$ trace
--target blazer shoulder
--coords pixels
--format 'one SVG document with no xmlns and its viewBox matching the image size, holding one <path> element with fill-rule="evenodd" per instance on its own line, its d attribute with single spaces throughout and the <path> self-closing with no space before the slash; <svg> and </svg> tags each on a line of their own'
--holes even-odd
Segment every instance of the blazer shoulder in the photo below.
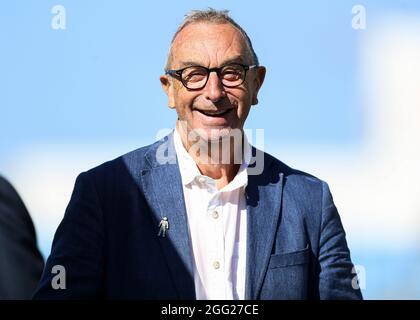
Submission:
<svg viewBox="0 0 420 320">
<path fill-rule="evenodd" d="M 149 169 L 153 164 L 148 159 L 153 152 L 159 148 L 159 146 L 168 141 L 167 136 L 153 143 L 139 148 L 126 153 L 111 160 L 105 162 L 82 173 L 82 174 L 90 176 L 94 178 L 101 176 L 108 176 L 108 175 L 116 172 L 120 172 L 121 169 L 127 170 L 130 172 L 140 172 L 145 169 Z"/>
<path fill-rule="evenodd" d="M 266 160 L 265 161 L 266 165 L 268 163 L 270 168 L 274 167 L 278 170 L 272 169 L 271 170 L 282 172 L 287 179 L 294 180 L 304 183 L 323 183 L 324 181 L 317 177 L 311 174 L 298 169 L 292 167 L 283 162 L 274 156 L 266 152 L 264 152 Z"/>
<path fill-rule="evenodd" d="M 9 181 L 1 175 L 0 176 L 0 193 L 1 195 L 5 194 L 9 195 L 11 194 L 15 195 L 16 193 L 15 189 L 13 187 Z"/>
<path fill-rule="evenodd" d="M 142 171 L 150 169 L 156 161 L 156 153 L 159 147 L 170 141 L 169 135 L 151 144 L 139 148 L 129 152 L 109 161 L 103 163 L 79 174 L 76 179 L 75 185 L 85 185 L 90 186 L 91 190 L 96 192 L 100 199 L 104 201 L 108 198 L 105 196 L 111 193 L 118 189 L 120 190 L 133 187 L 138 188 L 141 184 L 141 175 Z"/>
<path fill-rule="evenodd" d="M 283 214 L 289 216 L 289 219 L 297 219 L 300 221 L 304 220 L 309 230 L 316 231 L 313 234 L 313 239 L 317 238 L 317 233 L 320 229 L 324 210 L 333 205 L 333 199 L 327 183 L 314 175 L 308 173 L 291 167 L 270 155 L 267 157 L 272 157 L 272 171 L 280 171 L 283 175 L 283 191 L 282 196 L 284 209 Z M 314 239 L 311 243 L 317 243 Z"/>
<path fill-rule="evenodd" d="M 265 153 L 265 157 L 267 158 L 266 163 L 270 163 L 269 167 L 271 172 L 278 172 L 283 174 L 284 178 L 283 182 L 285 191 L 301 195 L 300 198 L 308 198 L 305 196 L 310 196 L 310 198 L 316 197 L 318 199 L 322 198 L 323 193 L 329 192 L 329 188 L 327 183 L 323 180 L 311 174 L 291 167 L 270 154 Z"/>
</svg>

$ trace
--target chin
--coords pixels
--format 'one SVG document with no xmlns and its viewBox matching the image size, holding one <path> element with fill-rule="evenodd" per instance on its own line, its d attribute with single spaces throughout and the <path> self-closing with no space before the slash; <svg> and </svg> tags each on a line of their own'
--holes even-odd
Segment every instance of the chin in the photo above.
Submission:
<svg viewBox="0 0 420 320">
<path fill-rule="evenodd" d="M 217 142 L 224 139 L 228 138 L 232 129 L 230 128 L 224 128 L 220 129 L 213 129 L 207 130 L 206 140 L 209 142 Z"/>
<path fill-rule="evenodd" d="M 222 128 L 202 129 L 195 129 L 196 133 L 200 138 L 200 140 L 205 141 L 211 143 L 215 142 L 219 142 L 232 136 L 233 131 L 232 128 L 228 127 L 229 128 Z"/>
</svg>

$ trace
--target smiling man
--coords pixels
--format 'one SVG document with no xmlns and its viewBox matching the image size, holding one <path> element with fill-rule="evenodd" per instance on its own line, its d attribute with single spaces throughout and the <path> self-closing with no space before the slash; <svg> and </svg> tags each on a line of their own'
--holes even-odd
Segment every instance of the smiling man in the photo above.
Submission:
<svg viewBox="0 0 420 320">
<path fill-rule="evenodd" d="M 266 70 L 260 64 L 247 34 L 226 12 L 210 9 L 203 11 L 194 11 L 187 15 L 172 40 L 164 75 L 159 78 L 168 99 L 168 106 L 176 110 L 178 118 L 173 132 L 156 143 L 136 150 L 81 174 L 77 179 L 74 190 L 63 220 L 56 233 L 51 251 L 35 298 L 91 298 L 95 297 L 143 299 L 361 299 L 340 218 L 326 183 L 308 174 L 292 169 L 280 161 L 250 145 L 242 129 L 252 106 L 258 103 L 258 93 L 263 83 Z M 63 274 L 55 274 L 51 271 L 57 265 L 62 266 Z"/>
</svg>

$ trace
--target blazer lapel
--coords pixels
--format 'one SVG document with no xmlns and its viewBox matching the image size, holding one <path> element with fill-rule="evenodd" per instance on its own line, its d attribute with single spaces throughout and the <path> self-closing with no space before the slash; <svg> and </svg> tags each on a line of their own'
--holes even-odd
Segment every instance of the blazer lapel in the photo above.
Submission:
<svg viewBox="0 0 420 320">
<path fill-rule="evenodd" d="M 166 233 L 165 237 L 159 237 L 160 244 L 165 256 L 166 260 L 180 299 L 195 299 L 195 291 L 192 264 L 192 258 L 190 245 L 186 211 L 182 187 L 182 182 L 176 158 L 176 154 L 173 145 L 173 135 L 170 133 L 167 140 L 156 149 L 154 147 L 145 155 L 151 165 L 151 170 L 142 170 L 142 177 L 144 193 L 149 204 L 151 206 L 152 216 L 156 225 L 156 237 L 158 237 L 158 226 L 163 217 L 167 217 L 169 224 L 169 228 Z M 167 148 L 168 156 L 165 161 L 167 163 L 160 163 L 157 160 L 158 148 Z"/>
<path fill-rule="evenodd" d="M 283 173 L 277 172 L 270 167 L 270 160 L 265 163 L 263 174 L 259 175 L 249 175 L 246 191 L 247 203 L 247 246 L 245 299 L 258 299 L 261 288 L 267 269 L 273 246 L 275 234 L 277 229 L 281 206 L 283 185 Z"/>
</svg>

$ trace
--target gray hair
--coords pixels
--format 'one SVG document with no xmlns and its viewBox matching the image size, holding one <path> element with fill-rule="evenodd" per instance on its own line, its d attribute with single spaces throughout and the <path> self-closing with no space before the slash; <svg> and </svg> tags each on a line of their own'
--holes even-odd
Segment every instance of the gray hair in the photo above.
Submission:
<svg viewBox="0 0 420 320">
<path fill-rule="evenodd" d="M 193 10 L 186 14 L 183 21 L 175 33 L 172 39 L 171 44 L 168 55 L 165 70 L 169 70 L 171 62 L 172 54 L 172 46 L 178 34 L 188 25 L 192 23 L 199 22 L 205 22 L 221 24 L 224 23 L 228 23 L 234 26 L 240 33 L 244 39 L 248 48 L 253 64 L 259 65 L 259 61 L 257 56 L 253 48 L 252 43 L 246 32 L 242 28 L 242 27 L 233 20 L 229 15 L 229 10 L 216 10 L 212 8 L 209 8 L 205 10 Z"/>
</svg>

